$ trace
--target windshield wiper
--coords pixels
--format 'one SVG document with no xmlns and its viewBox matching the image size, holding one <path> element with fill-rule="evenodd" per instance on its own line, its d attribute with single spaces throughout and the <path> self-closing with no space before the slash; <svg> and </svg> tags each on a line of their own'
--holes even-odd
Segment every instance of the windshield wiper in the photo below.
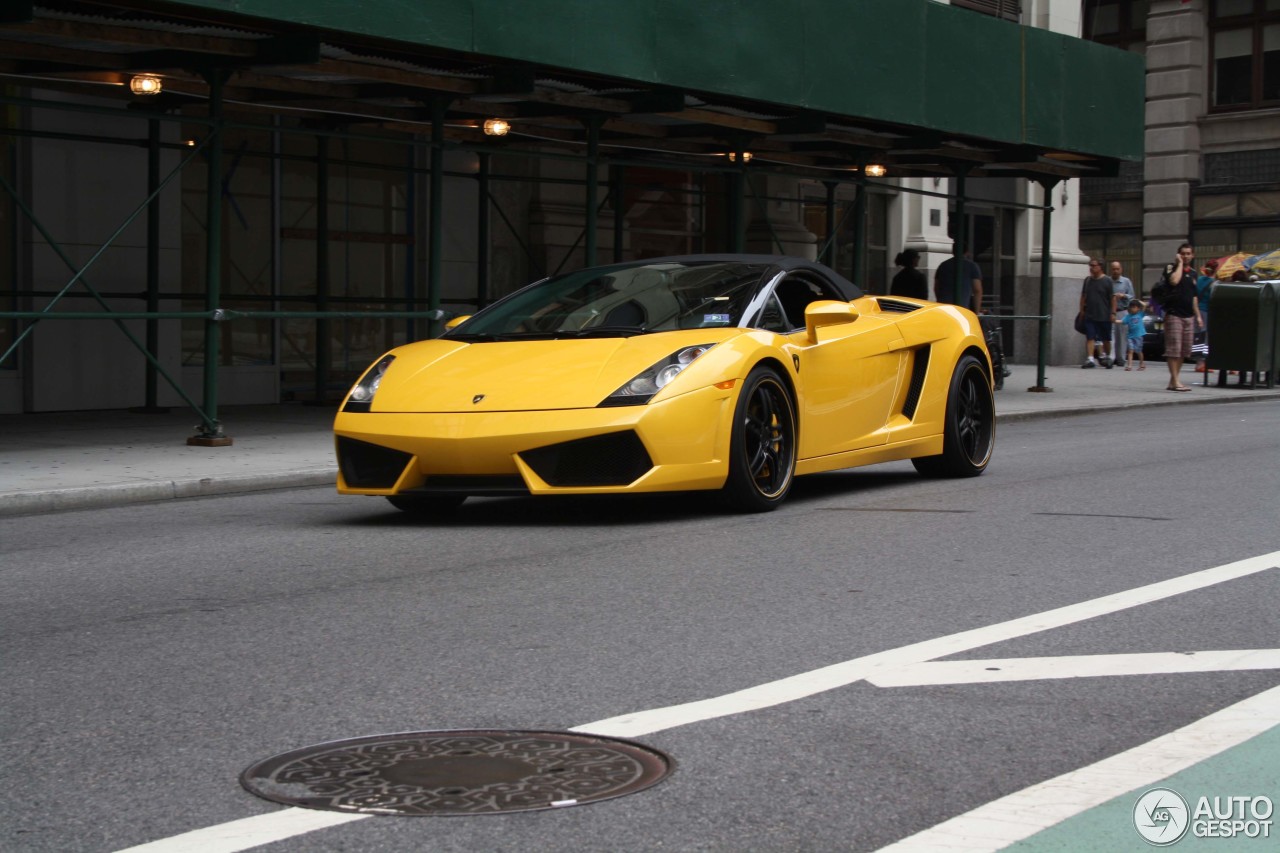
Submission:
<svg viewBox="0 0 1280 853">
<path fill-rule="evenodd" d="M 615 325 L 597 326 L 571 332 L 561 332 L 565 336 L 582 338 L 593 337 L 629 337 L 648 333 L 647 329 L 637 326 Z"/>
<path fill-rule="evenodd" d="M 550 340 L 562 337 L 564 333 L 548 331 L 549 332 L 521 332 L 499 333 L 469 333 L 451 334 L 444 336 L 444 339 L 470 343 L 485 342 L 505 342 L 531 340 Z"/>
<path fill-rule="evenodd" d="M 628 337 L 649 333 L 643 327 L 615 325 L 617 326 L 601 326 L 580 330 L 563 330 L 536 332 L 486 333 L 458 333 L 445 335 L 443 339 L 469 343 L 525 341 L 530 340 L 548 340 L 601 337 Z"/>
</svg>

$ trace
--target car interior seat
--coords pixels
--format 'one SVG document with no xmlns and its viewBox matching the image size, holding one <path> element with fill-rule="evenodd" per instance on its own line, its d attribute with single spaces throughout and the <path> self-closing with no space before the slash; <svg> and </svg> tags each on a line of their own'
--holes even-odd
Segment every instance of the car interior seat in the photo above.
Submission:
<svg viewBox="0 0 1280 853">
<path fill-rule="evenodd" d="M 801 279 L 792 278 L 785 280 L 778 285 L 775 292 L 792 328 L 799 328 L 805 325 L 804 316 L 805 308 L 811 303 L 823 297 L 809 284 Z"/>
<path fill-rule="evenodd" d="M 603 317 L 601 325 L 606 326 L 644 327 L 647 318 L 647 314 L 643 306 L 635 300 L 628 300 L 611 308 Z"/>
</svg>

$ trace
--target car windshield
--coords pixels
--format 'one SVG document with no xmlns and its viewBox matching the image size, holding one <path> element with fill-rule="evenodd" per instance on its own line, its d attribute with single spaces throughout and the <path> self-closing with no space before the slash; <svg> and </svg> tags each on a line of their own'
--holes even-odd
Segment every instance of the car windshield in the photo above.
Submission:
<svg viewBox="0 0 1280 853">
<path fill-rule="evenodd" d="M 546 279 L 523 289 L 485 309 L 445 335 L 450 338 L 474 340 L 538 337 L 584 337 L 625 335 L 682 329 L 739 326 L 769 267 L 763 264 L 732 262 L 663 262 L 592 268 Z"/>
</svg>

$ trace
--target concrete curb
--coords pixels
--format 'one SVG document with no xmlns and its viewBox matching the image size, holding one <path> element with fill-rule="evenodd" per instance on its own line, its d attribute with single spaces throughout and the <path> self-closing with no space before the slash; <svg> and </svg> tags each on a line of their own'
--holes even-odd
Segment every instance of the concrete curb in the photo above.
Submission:
<svg viewBox="0 0 1280 853">
<path fill-rule="evenodd" d="M 1175 395 L 1168 399 L 1147 400 L 1124 403 L 1101 404 L 1092 407 L 1050 408 L 1031 411 L 999 413 L 999 394 L 1004 392 L 997 392 L 997 423 L 1006 423 L 1039 420 L 1058 417 L 1080 416 L 1137 409 L 1156 408 L 1197 404 L 1201 405 L 1259 401 L 1280 399 L 1274 392 L 1264 393 L 1253 391 L 1246 391 L 1237 396 L 1189 397 Z"/>
<path fill-rule="evenodd" d="M 187 498 L 319 486 L 336 485 L 337 467 L 324 467 L 280 472 L 178 480 L 158 480 L 61 489 L 0 494 L 0 517 L 84 509 L 95 509 L 177 498 Z"/>
</svg>

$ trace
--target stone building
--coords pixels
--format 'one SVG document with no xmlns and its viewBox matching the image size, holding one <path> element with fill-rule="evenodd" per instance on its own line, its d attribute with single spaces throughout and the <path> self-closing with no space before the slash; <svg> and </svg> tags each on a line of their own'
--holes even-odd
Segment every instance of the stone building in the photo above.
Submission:
<svg viewBox="0 0 1280 853">
<path fill-rule="evenodd" d="M 1258 253 L 1280 247 L 1280 1 L 1266 0 L 1090 0 L 1084 3 L 1083 37 L 1146 56 L 1145 161 L 1122 164 L 1118 177 L 1085 179 L 1081 190 L 1080 243 L 1085 252 L 1121 260 L 1132 270 L 1141 268 L 1143 285 L 1149 288 L 1182 241 L 1193 241 L 1201 262 L 1239 252 Z"/>
<path fill-rule="evenodd" d="M 1014 358 L 1034 362 L 1043 326 L 1052 364 L 1075 360 L 1070 323 L 1083 262 L 1077 227 L 1081 180 L 1122 181 L 1142 155 L 1141 61 L 1132 54 L 1081 39 L 1082 8 L 1078 0 L 751 0 L 745 3 L 447 0 L 424 4 L 366 0 L 355 17 L 347 0 L 9 0 L 0 14 L 0 413 L 190 405 L 212 424 L 218 405 L 335 400 L 370 362 L 392 345 L 438 332 L 441 315 L 469 313 L 535 278 L 590 263 L 689 252 L 750 251 L 819 257 L 873 293 L 887 288 L 897 251 L 916 247 L 928 272 L 959 246 L 972 250 L 987 280 L 987 309 L 1022 318 L 1005 322 Z M 1040 322 L 1042 292 L 1053 320 Z"/>
</svg>

